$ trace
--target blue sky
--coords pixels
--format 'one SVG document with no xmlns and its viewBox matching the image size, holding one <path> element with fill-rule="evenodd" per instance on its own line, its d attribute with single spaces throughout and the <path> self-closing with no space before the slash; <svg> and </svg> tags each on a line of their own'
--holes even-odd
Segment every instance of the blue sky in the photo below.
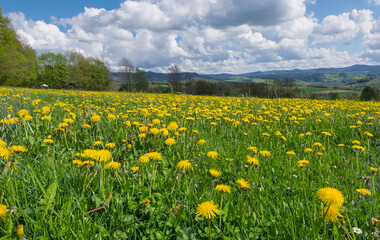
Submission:
<svg viewBox="0 0 380 240">
<path fill-rule="evenodd" d="M 380 65 L 380 0 L 238 0 L 194 0 L 190 1 L 178 0 L 75 0 L 62 1 L 52 0 L 11 0 L 2 2 L 3 13 L 10 18 L 21 36 L 25 37 L 38 52 L 57 52 L 78 51 L 86 55 L 105 59 L 113 69 L 117 70 L 119 61 L 123 57 L 127 57 L 137 66 L 148 70 L 165 71 L 172 64 L 178 64 L 185 70 L 206 73 L 217 73 L 224 72 L 235 73 L 279 69 L 327 67 L 341 67 L 356 64 Z"/>
</svg>

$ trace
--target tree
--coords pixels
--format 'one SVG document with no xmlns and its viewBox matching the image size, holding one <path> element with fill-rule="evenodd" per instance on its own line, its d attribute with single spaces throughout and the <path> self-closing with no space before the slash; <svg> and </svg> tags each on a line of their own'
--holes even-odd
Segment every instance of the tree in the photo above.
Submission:
<svg viewBox="0 0 380 240">
<path fill-rule="evenodd" d="M 135 73 L 134 75 L 135 87 L 136 91 L 141 92 L 146 92 L 149 88 L 149 83 L 145 74 L 145 71 L 137 68 Z"/>
<path fill-rule="evenodd" d="M 8 18 L 3 17 L 2 13 L 2 9 L 0 7 L 0 84 L 3 84 L 11 86 L 32 86 L 37 76 L 37 59 L 35 51 L 27 43 L 27 41 L 19 36 Z"/>
<path fill-rule="evenodd" d="M 50 86 L 48 87 L 54 88 L 58 88 L 67 83 L 69 76 L 69 68 L 67 62 L 67 58 L 63 54 L 45 53 L 38 56 L 38 84 L 46 84 Z"/>
<path fill-rule="evenodd" d="M 124 76 L 123 82 L 124 82 L 121 87 L 122 90 L 128 91 L 132 91 L 133 89 L 133 84 L 132 80 L 133 80 L 136 69 L 132 62 L 128 59 L 126 58 L 122 58 L 120 62 L 121 69 Z"/>
<path fill-rule="evenodd" d="M 181 75 L 181 71 L 179 66 L 175 65 L 171 65 L 168 69 L 168 73 L 167 78 L 168 76 L 168 83 L 173 92 L 181 92 L 182 90 Z"/>
<path fill-rule="evenodd" d="M 364 101 L 377 100 L 379 99 L 378 93 L 375 88 L 368 86 L 366 86 L 362 91 L 360 98 L 360 100 Z"/>
<path fill-rule="evenodd" d="M 88 69 L 87 76 L 88 74 L 88 79 L 86 83 L 85 89 L 90 90 L 103 91 L 108 89 L 110 81 L 109 76 L 109 71 L 105 63 L 102 61 L 98 59 L 92 58 L 88 58 L 87 60 L 89 64 Z"/>
</svg>

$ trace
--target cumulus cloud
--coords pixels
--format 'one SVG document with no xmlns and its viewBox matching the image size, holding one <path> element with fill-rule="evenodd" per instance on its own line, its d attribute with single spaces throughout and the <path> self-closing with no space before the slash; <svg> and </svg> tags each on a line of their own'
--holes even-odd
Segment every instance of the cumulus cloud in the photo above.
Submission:
<svg viewBox="0 0 380 240">
<path fill-rule="evenodd" d="M 380 0 L 369 0 L 369 4 L 378 5 L 380 5 Z"/>
<path fill-rule="evenodd" d="M 314 2 L 309 0 L 242 0 L 238 1 L 228 0 L 146 0 L 140 1 L 132 0 L 121 3 L 119 8 L 111 10 L 99 8 L 84 8 L 84 11 L 70 18 L 54 19 L 50 23 L 26 19 L 23 13 L 10 13 L 9 16 L 21 35 L 25 36 L 37 51 L 52 51 L 57 52 L 78 51 L 88 56 L 103 57 L 115 70 L 121 57 L 127 57 L 137 66 L 145 69 L 163 71 L 172 63 L 179 64 L 185 70 L 207 73 L 220 72 L 240 72 L 273 69 L 342 66 L 356 63 L 360 60 L 365 61 L 373 61 L 378 53 L 379 45 L 380 20 L 374 20 L 372 10 L 355 10 L 351 12 L 328 16 L 321 21 L 310 16 L 305 16 L 306 5 Z M 358 36 L 362 36 L 362 45 L 368 48 L 367 52 L 353 56 L 345 52 L 338 51 L 332 48 L 319 48 L 318 44 L 339 41 L 348 44 Z M 310 44 L 312 38 L 314 45 Z"/>
</svg>

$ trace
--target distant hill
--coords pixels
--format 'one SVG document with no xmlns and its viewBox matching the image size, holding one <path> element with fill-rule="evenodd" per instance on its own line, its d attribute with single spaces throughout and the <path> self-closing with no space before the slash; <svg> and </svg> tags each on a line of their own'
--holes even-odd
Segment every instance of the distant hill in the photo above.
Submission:
<svg viewBox="0 0 380 240">
<path fill-rule="evenodd" d="M 225 73 L 217 74 L 201 74 L 193 72 L 187 72 L 181 73 L 182 79 L 185 80 L 191 78 L 198 79 L 239 82 L 262 81 L 269 79 L 276 79 L 293 78 L 300 84 L 313 84 L 343 86 L 355 87 L 357 85 L 362 87 L 364 85 L 371 84 L 376 86 L 380 84 L 380 66 L 358 65 L 353 65 L 353 66 L 342 68 L 323 68 L 300 70 L 302 69 L 284 70 L 261 71 L 238 74 L 229 74 Z M 158 73 L 147 70 L 146 75 L 149 81 L 167 81 L 167 73 Z M 112 73 L 112 77 L 117 81 L 122 81 L 122 73 Z"/>
</svg>

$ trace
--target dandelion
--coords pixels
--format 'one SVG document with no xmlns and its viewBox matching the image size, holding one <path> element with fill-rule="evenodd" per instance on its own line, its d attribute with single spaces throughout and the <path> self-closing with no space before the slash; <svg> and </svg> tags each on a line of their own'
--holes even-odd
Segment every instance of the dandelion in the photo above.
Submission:
<svg viewBox="0 0 380 240">
<path fill-rule="evenodd" d="M 175 143 L 175 139 L 173 138 L 169 138 L 165 140 L 165 144 L 169 146 L 176 144 Z"/>
<path fill-rule="evenodd" d="M 157 152 L 151 152 L 146 155 L 148 156 L 150 160 L 159 161 L 161 161 L 163 158 L 161 153 Z"/>
<path fill-rule="evenodd" d="M 11 146 L 10 149 L 12 151 L 17 153 L 20 152 L 26 152 L 28 151 L 25 147 L 17 145 L 13 145 L 15 146 Z"/>
<path fill-rule="evenodd" d="M 6 148 L 7 144 L 5 141 L 1 140 L 0 141 L 0 148 Z"/>
<path fill-rule="evenodd" d="M 139 139 L 140 137 L 141 139 L 146 138 L 147 134 L 146 133 L 142 133 L 138 135 Z"/>
<path fill-rule="evenodd" d="M 338 217 L 343 217 L 341 213 L 344 210 L 340 207 L 342 206 L 329 205 L 331 206 L 324 207 L 324 208 L 321 214 L 323 217 L 325 222 L 328 223 L 330 222 L 335 223 L 337 220 L 338 222 Z"/>
<path fill-rule="evenodd" d="M 13 154 L 12 151 L 7 148 L 1 148 L 0 146 L 0 157 L 5 159 L 6 160 L 10 160 L 8 159 L 12 158 Z"/>
<path fill-rule="evenodd" d="M 178 129 L 178 124 L 176 122 L 173 122 L 169 123 L 169 124 L 167 128 L 169 131 L 173 131 L 177 129 Z"/>
<path fill-rule="evenodd" d="M 246 157 L 246 163 L 254 165 L 259 165 L 259 160 L 256 158 L 252 157 L 248 155 Z"/>
<path fill-rule="evenodd" d="M 224 184 L 220 184 L 216 186 L 215 189 L 216 191 L 224 193 L 230 193 L 231 191 L 231 187 L 228 185 Z"/>
<path fill-rule="evenodd" d="M 344 200 L 344 198 L 341 192 L 338 190 L 334 188 L 328 187 L 324 188 L 322 188 L 317 191 L 317 195 L 318 197 L 325 205 L 330 206 L 334 206 L 339 207 L 343 206 Z"/>
<path fill-rule="evenodd" d="M 146 163 L 150 161 L 149 156 L 145 155 L 143 155 L 139 158 L 139 162 L 142 163 Z"/>
<path fill-rule="evenodd" d="M 43 143 L 49 144 L 53 144 L 54 142 L 55 141 L 49 138 L 47 139 L 45 139 L 44 138 Z"/>
<path fill-rule="evenodd" d="M 91 118 L 92 123 L 93 122 L 97 122 L 101 120 L 101 116 L 97 115 L 93 115 Z"/>
<path fill-rule="evenodd" d="M 221 176 L 223 174 L 219 171 L 214 169 L 210 169 L 209 172 L 213 178 L 217 178 Z"/>
<path fill-rule="evenodd" d="M 310 148 L 307 148 L 303 151 L 306 153 L 307 153 L 314 151 Z"/>
<path fill-rule="evenodd" d="M 345 144 L 338 144 L 338 147 L 345 147 Z"/>
<path fill-rule="evenodd" d="M 332 136 L 332 134 L 328 132 L 322 132 L 323 135 L 328 136 Z"/>
<path fill-rule="evenodd" d="M 104 149 L 102 150 L 97 151 L 95 159 L 96 160 L 99 162 L 104 162 L 102 161 L 106 162 L 110 160 L 112 156 L 111 157 L 111 152 L 107 150 Z"/>
<path fill-rule="evenodd" d="M 149 130 L 150 134 L 156 135 L 160 133 L 160 132 L 158 128 L 152 128 Z"/>
<path fill-rule="evenodd" d="M 7 215 L 7 206 L 3 204 L 0 204 L 0 218 L 5 219 Z"/>
<path fill-rule="evenodd" d="M 353 140 L 352 143 L 354 145 L 360 145 L 360 141 L 356 140 Z"/>
<path fill-rule="evenodd" d="M 206 143 L 207 142 L 203 139 L 200 139 L 197 143 L 200 145 L 202 145 Z"/>
<path fill-rule="evenodd" d="M 18 238 L 22 238 L 24 234 L 24 226 L 23 225 L 19 225 L 17 228 L 17 236 Z"/>
<path fill-rule="evenodd" d="M 287 151 L 286 154 L 287 155 L 291 156 L 292 155 L 296 155 L 296 154 L 292 149 L 291 151 Z"/>
<path fill-rule="evenodd" d="M 190 162 L 188 161 L 190 160 L 183 160 L 179 162 L 178 161 L 177 168 L 185 170 L 192 168 L 192 166 Z"/>
<path fill-rule="evenodd" d="M 146 199 L 143 204 L 144 204 L 144 207 L 147 207 L 149 205 L 150 201 L 149 199 Z"/>
<path fill-rule="evenodd" d="M 258 151 L 257 147 L 251 146 L 246 149 L 249 150 L 255 153 L 255 155 Z"/>
<path fill-rule="evenodd" d="M 307 160 L 301 160 L 297 162 L 298 167 L 302 167 L 300 168 L 305 167 L 310 163 L 308 160 Z"/>
<path fill-rule="evenodd" d="M 378 168 L 372 167 L 370 167 L 370 171 L 373 173 L 374 173 L 378 172 Z"/>
<path fill-rule="evenodd" d="M 361 146 L 358 145 L 354 145 L 353 144 L 352 149 L 360 151 L 363 151 L 364 153 L 365 149 L 365 148 Z"/>
<path fill-rule="evenodd" d="M 242 178 L 242 179 L 237 180 L 236 182 L 239 186 L 241 189 L 250 188 L 249 182 Z"/>
<path fill-rule="evenodd" d="M 235 159 L 230 158 L 226 158 L 225 160 L 229 162 L 231 162 Z"/>
<path fill-rule="evenodd" d="M 369 190 L 364 188 L 359 188 L 361 189 L 356 189 L 356 191 L 360 193 L 362 195 L 372 195 L 372 194 Z"/>
<path fill-rule="evenodd" d="M 112 161 L 105 165 L 105 168 L 108 169 L 116 170 L 120 168 L 121 167 L 121 163 L 117 162 L 114 162 Z"/>
<path fill-rule="evenodd" d="M 95 141 L 93 144 L 93 146 L 99 146 L 103 145 L 103 142 L 101 141 Z"/>
<path fill-rule="evenodd" d="M 140 169 L 141 168 L 137 166 L 133 166 L 132 168 L 131 166 L 131 169 L 133 172 L 134 173 L 138 172 Z"/>
<path fill-rule="evenodd" d="M 258 153 L 264 157 L 268 157 L 272 155 L 271 154 L 269 151 L 265 150 L 263 151 L 261 151 Z"/>
<path fill-rule="evenodd" d="M 215 151 L 211 151 L 207 153 L 207 156 L 213 159 L 215 159 L 220 155 Z"/>
<path fill-rule="evenodd" d="M 196 216 L 201 216 L 209 220 L 209 219 L 213 219 L 215 216 L 220 214 L 220 210 L 218 209 L 218 205 L 214 204 L 214 201 L 207 201 L 198 205 L 196 212 Z"/>
<path fill-rule="evenodd" d="M 82 161 L 75 159 L 77 160 L 73 160 L 72 163 L 78 167 L 78 168 L 82 166 L 83 165 Z"/>
<path fill-rule="evenodd" d="M 114 143 L 106 143 L 105 147 L 106 145 L 106 147 L 111 149 L 115 147 L 117 145 Z"/>
</svg>

